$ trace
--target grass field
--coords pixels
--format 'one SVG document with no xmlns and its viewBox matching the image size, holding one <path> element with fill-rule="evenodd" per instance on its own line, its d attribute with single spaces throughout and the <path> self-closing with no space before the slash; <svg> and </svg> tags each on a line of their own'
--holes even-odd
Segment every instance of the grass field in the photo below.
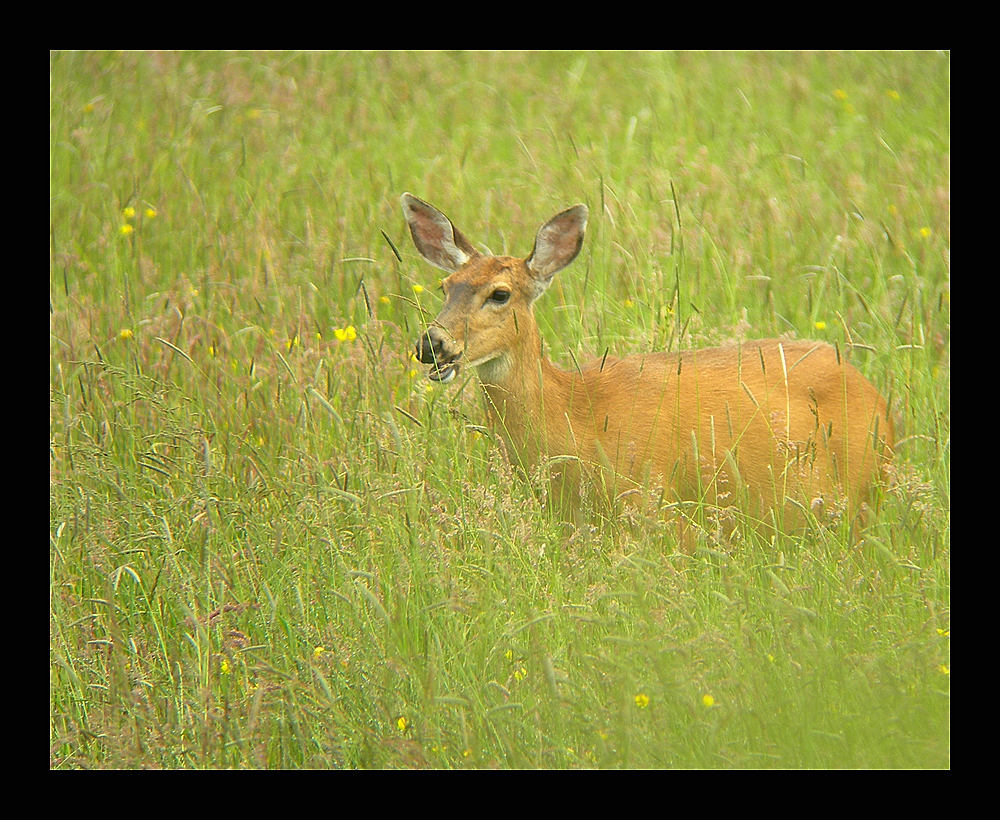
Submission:
<svg viewBox="0 0 1000 820">
<path fill-rule="evenodd" d="M 937 53 L 347 53 L 51 53 L 50 58 L 50 767 L 445 767 L 950 767 L 950 55 Z M 415 339 L 440 306 L 439 273 L 416 255 L 398 203 L 404 190 L 436 204 L 479 246 L 525 256 L 542 221 L 578 201 L 591 209 L 585 248 L 535 308 L 550 358 L 565 369 L 590 358 L 784 336 L 835 342 L 892 403 L 897 420 L 897 479 L 860 543 L 844 524 L 773 536 L 699 534 L 694 555 L 681 553 L 666 522 L 626 514 L 569 524 L 550 513 L 543 482 L 513 473 L 489 429 L 474 376 L 447 387 L 431 383 L 411 356 Z"/>
</svg>

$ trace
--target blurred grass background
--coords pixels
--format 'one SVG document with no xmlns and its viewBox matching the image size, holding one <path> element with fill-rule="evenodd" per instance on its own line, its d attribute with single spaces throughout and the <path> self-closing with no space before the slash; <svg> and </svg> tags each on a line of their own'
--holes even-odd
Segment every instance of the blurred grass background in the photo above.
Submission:
<svg viewBox="0 0 1000 820">
<path fill-rule="evenodd" d="M 50 58 L 50 767 L 948 767 L 950 753 L 950 55 L 939 53 L 51 53 Z M 405 189 L 443 209 L 472 241 L 497 253 L 528 254 L 538 225 L 572 203 L 586 202 L 591 214 L 584 250 L 535 308 L 551 358 L 562 367 L 600 355 L 693 347 L 787 334 L 836 342 L 892 402 L 898 419 L 897 482 L 860 545 L 843 528 L 726 542 L 704 532 L 695 556 L 680 555 L 665 524 L 628 517 L 576 527 L 551 518 L 538 483 L 513 474 L 487 430 L 474 378 L 448 388 L 430 384 L 411 356 L 414 339 L 441 304 L 438 273 L 416 257 L 398 203 Z"/>
</svg>

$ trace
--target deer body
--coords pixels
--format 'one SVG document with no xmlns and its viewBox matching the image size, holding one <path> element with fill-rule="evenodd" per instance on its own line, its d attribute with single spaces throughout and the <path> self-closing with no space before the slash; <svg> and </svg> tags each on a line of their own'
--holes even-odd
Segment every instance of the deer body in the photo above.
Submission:
<svg viewBox="0 0 1000 820">
<path fill-rule="evenodd" d="M 443 214 L 410 194 L 403 194 L 403 207 L 417 249 L 427 261 L 451 273 L 443 282 L 447 301 L 417 345 L 418 358 L 432 366 L 430 378 L 447 383 L 464 363 L 475 368 L 486 394 L 491 421 L 504 439 L 513 460 L 527 470 L 549 463 L 558 495 L 571 504 L 578 499 L 582 481 L 593 482 L 610 500 L 656 495 L 665 505 L 696 501 L 723 507 L 741 498 L 747 513 L 762 519 L 772 512 L 787 525 L 800 523 L 802 507 L 818 511 L 825 505 L 844 498 L 851 510 L 858 510 L 891 454 L 893 434 L 886 404 L 874 386 L 825 342 L 774 340 L 746 342 L 738 347 L 640 355 L 603 361 L 570 373 L 559 370 L 544 357 L 532 305 L 558 271 L 573 260 L 581 248 L 588 211 L 581 204 L 559 214 L 540 229 L 529 258 L 485 256 L 477 252 Z"/>
</svg>

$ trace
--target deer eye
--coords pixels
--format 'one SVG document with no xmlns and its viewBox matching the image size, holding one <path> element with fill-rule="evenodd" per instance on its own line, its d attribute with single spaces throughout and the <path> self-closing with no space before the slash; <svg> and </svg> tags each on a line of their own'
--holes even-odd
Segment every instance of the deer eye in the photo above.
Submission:
<svg viewBox="0 0 1000 820">
<path fill-rule="evenodd" d="M 489 300 L 500 305 L 507 303 L 510 297 L 510 291 L 502 288 L 496 290 L 489 296 Z"/>
</svg>

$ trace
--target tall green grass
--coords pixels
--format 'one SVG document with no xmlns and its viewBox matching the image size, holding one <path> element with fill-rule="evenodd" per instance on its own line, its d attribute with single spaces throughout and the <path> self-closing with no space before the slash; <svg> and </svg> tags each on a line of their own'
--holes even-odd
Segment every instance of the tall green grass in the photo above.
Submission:
<svg viewBox="0 0 1000 820">
<path fill-rule="evenodd" d="M 50 57 L 50 767 L 943 767 L 950 766 L 950 55 L 935 53 L 797 54 L 521 53 L 53 53 Z M 540 223 L 579 200 L 591 211 L 585 248 L 535 308 L 552 359 L 564 367 L 595 356 L 692 347 L 786 334 L 835 342 L 891 400 L 898 419 L 897 480 L 860 544 L 840 525 L 787 536 L 700 537 L 695 556 L 680 554 L 668 525 L 629 514 L 572 525 L 550 516 L 543 482 L 514 474 L 488 429 L 474 379 L 447 388 L 430 384 L 410 356 L 415 337 L 441 304 L 437 275 L 411 248 L 398 203 L 406 189 L 442 208 L 476 244 L 525 256 Z"/>
</svg>

